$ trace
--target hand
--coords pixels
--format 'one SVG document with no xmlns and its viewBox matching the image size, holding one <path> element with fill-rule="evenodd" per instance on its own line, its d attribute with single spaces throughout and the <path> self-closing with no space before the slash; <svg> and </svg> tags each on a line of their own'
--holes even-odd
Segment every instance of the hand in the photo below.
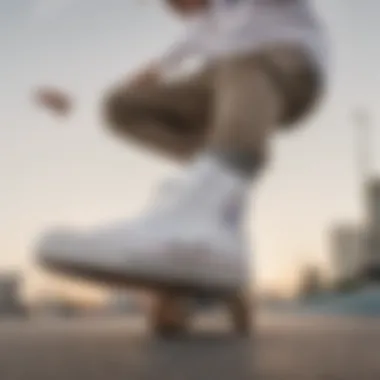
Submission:
<svg viewBox="0 0 380 380">
<path fill-rule="evenodd" d="M 38 105 L 42 106 L 59 115 L 66 116 L 71 111 L 72 107 L 72 102 L 69 96 L 63 92 L 59 90 L 52 88 L 39 88 L 35 93 L 35 100 Z"/>
<path fill-rule="evenodd" d="M 130 82 L 130 84 L 133 88 L 135 86 L 137 87 L 155 84 L 159 81 L 161 77 L 159 68 L 157 65 L 151 64 L 135 75 Z"/>
</svg>

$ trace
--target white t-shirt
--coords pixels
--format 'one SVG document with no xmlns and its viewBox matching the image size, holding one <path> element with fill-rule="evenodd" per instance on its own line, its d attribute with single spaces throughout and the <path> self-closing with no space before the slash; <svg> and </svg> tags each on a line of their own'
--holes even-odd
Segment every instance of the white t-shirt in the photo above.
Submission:
<svg viewBox="0 0 380 380">
<path fill-rule="evenodd" d="M 184 39 L 178 42 L 162 57 L 161 64 L 163 71 L 168 72 L 177 68 L 185 60 L 192 58 L 199 58 L 207 62 L 226 56 L 247 52 L 257 51 L 271 44 L 285 43 L 296 44 L 303 47 L 307 51 L 320 70 L 324 73 L 327 62 L 327 45 L 323 30 L 315 10 L 309 0 L 211 0 L 211 5 L 207 10 L 203 11 L 188 22 Z"/>
</svg>

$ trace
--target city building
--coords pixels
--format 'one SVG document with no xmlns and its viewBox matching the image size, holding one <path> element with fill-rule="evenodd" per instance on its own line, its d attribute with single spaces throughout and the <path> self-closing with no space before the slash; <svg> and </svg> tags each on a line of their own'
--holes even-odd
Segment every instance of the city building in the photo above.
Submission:
<svg viewBox="0 0 380 380">
<path fill-rule="evenodd" d="M 366 198 L 367 220 L 367 251 L 365 257 L 364 269 L 367 277 L 373 279 L 380 280 L 380 178 L 369 180 L 366 187 Z"/>
<path fill-rule="evenodd" d="M 144 309 L 143 305 L 143 301 L 138 296 L 127 291 L 115 291 L 110 293 L 109 297 L 100 305 L 92 310 L 92 314 L 96 314 L 99 316 L 111 316 L 132 315 L 136 315 L 141 313 Z"/>
<path fill-rule="evenodd" d="M 321 270 L 318 266 L 308 265 L 301 269 L 300 282 L 298 292 L 299 297 L 302 299 L 312 298 L 321 294 L 325 291 L 325 285 Z"/>
<path fill-rule="evenodd" d="M 69 301 L 57 295 L 57 296 L 41 299 L 34 302 L 31 308 L 31 315 L 34 317 L 40 318 L 63 319 L 75 317 L 79 314 L 77 307 Z"/>
<path fill-rule="evenodd" d="M 339 283 L 355 280 L 361 276 L 362 274 L 365 263 L 366 251 L 364 235 L 362 230 L 357 227 L 350 225 L 341 225 L 333 230 L 331 236 L 331 242 L 332 260 L 334 276 L 336 282 Z"/>
<path fill-rule="evenodd" d="M 21 284 L 22 284 L 21 276 L 16 273 L 0 273 L 0 317 L 22 316 L 25 312 L 21 298 L 20 293 Z"/>
</svg>

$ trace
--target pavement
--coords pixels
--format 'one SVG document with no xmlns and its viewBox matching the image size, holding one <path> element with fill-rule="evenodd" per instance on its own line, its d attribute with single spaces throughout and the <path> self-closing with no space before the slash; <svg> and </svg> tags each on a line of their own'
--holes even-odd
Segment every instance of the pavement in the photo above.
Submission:
<svg viewBox="0 0 380 380">
<path fill-rule="evenodd" d="M 251 338 L 240 338 L 228 333 L 226 322 L 220 315 L 201 319 L 195 322 L 197 331 L 190 335 L 168 341 L 152 336 L 144 321 L 139 318 L 96 320 L 58 321 L 41 319 L 27 322 L 0 322 L 0 380 L 7 380 L 176 380 L 247 380 L 380 380 L 380 319 L 326 318 L 321 317 L 261 314 L 258 320 L 256 332 Z"/>
</svg>

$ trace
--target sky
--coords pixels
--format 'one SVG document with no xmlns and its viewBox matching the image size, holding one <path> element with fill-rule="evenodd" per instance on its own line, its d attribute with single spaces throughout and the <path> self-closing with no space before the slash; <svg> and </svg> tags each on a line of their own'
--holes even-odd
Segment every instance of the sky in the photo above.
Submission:
<svg viewBox="0 0 380 380">
<path fill-rule="evenodd" d="M 55 224 L 94 225 L 109 220 L 134 217 L 150 202 L 155 188 L 162 179 L 175 174 L 178 169 L 175 165 L 116 139 L 105 131 L 100 121 L 98 110 L 100 93 L 112 82 L 131 73 L 137 67 L 164 50 L 176 37 L 180 27 L 177 21 L 155 1 L 109 0 L 2 0 L 0 4 L 0 99 L 2 104 L 0 113 L 0 270 L 20 269 L 25 270 L 28 290 L 32 293 L 52 285 L 34 267 L 32 249 L 36 237 L 47 228 Z M 320 110 L 295 133 L 278 136 L 274 142 L 272 162 L 264 178 L 253 187 L 250 229 L 252 249 L 252 262 L 262 287 L 285 286 L 295 280 L 302 265 L 315 263 L 329 267 L 329 232 L 336 223 L 360 223 L 362 208 L 354 150 L 356 135 L 351 116 L 356 108 L 364 107 L 370 111 L 375 126 L 380 116 L 377 105 L 380 93 L 380 45 L 375 41 L 380 32 L 378 0 L 316 0 L 315 4 L 328 29 L 332 47 L 331 82 L 328 92 Z M 31 101 L 31 90 L 41 84 L 51 84 L 71 92 L 77 103 L 75 113 L 67 120 L 57 119 L 35 107 Z M 380 153 L 380 131 L 375 127 L 371 147 Z M 380 156 L 374 156 L 373 170 L 379 172 Z"/>
</svg>

